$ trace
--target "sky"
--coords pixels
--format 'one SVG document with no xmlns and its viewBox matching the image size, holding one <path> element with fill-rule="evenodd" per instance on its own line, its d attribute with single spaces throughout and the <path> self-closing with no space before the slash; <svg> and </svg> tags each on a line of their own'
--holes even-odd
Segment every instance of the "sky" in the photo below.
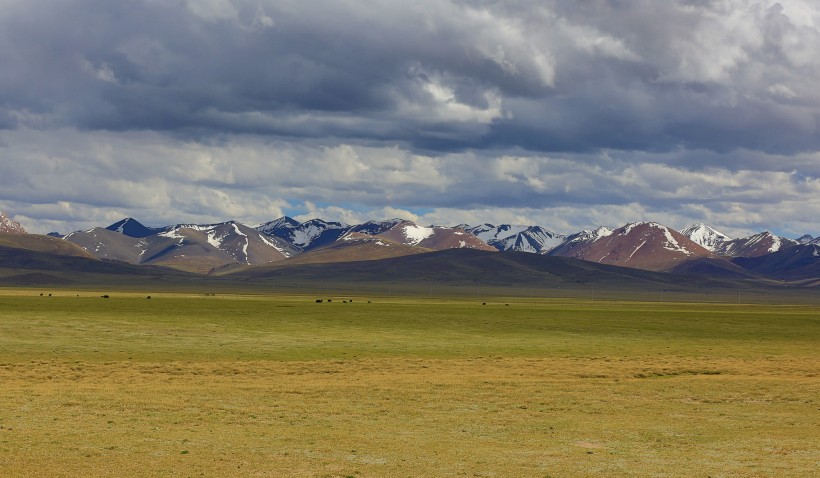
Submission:
<svg viewBox="0 0 820 478">
<path fill-rule="evenodd" d="M 368 0 L 0 0 L 0 208 L 32 232 L 70 232 L 134 217 L 147 225 L 235 220 L 254 225 L 287 215 L 303 220 L 314 217 L 351 223 L 396 217 L 440 225 L 492 223 L 535 224 L 560 233 L 650 219 L 679 229 L 702 221 L 735 238 L 767 230 L 790 237 L 820 234 L 820 6 L 815 0 L 546 0 L 400 1 Z"/>
</svg>

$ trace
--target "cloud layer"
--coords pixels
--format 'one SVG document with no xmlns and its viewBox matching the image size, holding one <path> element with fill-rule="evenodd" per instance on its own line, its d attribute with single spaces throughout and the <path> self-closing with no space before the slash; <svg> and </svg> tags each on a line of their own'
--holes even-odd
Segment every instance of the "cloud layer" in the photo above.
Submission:
<svg viewBox="0 0 820 478">
<path fill-rule="evenodd" d="M 560 232 L 639 219 L 663 220 L 678 228 L 701 220 L 740 234 L 768 227 L 787 234 L 820 233 L 816 224 L 820 170 L 820 29 L 820 8 L 813 1 L 681 0 L 672 2 L 452 1 L 384 2 L 210 0 L 109 2 L 104 0 L 42 1 L 0 0 L 0 206 L 34 231 L 86 227 L 132 215 L 154 225 L 172 221 L 267 220 L 284 213 L 351 220 L 368 214 L 403 215 L 437 223 L 497 221 L 538 223 Z"/>
</svg>

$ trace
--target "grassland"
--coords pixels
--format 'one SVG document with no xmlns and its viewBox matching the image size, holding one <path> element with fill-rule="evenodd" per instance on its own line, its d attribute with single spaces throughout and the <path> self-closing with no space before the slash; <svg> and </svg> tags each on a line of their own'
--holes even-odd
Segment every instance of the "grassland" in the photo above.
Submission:
<svg viewBox="0 0 820 478">
<path fill-rule="evenodd" d="M 820 355 L 820 306 L 627 302 L 524 298 L 467 299 L 354 297 L 352 302 L 314 303 L 315 296 L 166 294 L 112 293 L 110 300 L 90 291 L 53 291 L 52 298 L 32 290 L 0 290 L 0 469 L 4 476 L 268 476 L 280 477 L 573 476 L 815 476 L 820 462 Z"/>
</svg>

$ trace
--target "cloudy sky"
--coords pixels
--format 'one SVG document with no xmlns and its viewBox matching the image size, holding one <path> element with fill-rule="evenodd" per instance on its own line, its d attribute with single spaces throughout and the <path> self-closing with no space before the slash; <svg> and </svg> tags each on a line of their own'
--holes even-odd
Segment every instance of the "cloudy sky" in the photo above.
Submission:
<svg viewBox="0 0 820 478">
<path fill-rule="evenodd" d="M 254 224 L 285 215 L 352 222 L 372 218 L 405 217 L 427 224 L 495 222 L 538 224 L 563 234 L 600 225 L 618 226 L 630 221 L 653 220 L 678 228 L 702 221 L 736 237 L 768 229 L 789 236 L 820 233 L 820 4 L 814 0 L 486 0 L 470 1 L 418 0 L 411 2 L 367 0 L 0 0 L 0 207 L 33 232 L 66 231 L 104 225 L 130 215 L 149 225 L 236 220 Z"/>
</svg>

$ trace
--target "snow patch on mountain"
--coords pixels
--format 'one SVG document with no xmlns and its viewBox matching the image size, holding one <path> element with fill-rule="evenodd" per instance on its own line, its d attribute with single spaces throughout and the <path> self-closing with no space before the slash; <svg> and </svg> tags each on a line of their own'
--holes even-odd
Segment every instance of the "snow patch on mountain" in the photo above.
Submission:
<svg viewBox="0 0 820 478">
<path fill-rule="evenodd" d="M 634 249 L 627 259 L 627 261 L 631 259 L 634 255 L 639 250 L 646 244 L 646 240 L 644 240 Z"/>
<path fill-rule="evenodd" d="M 620 235 L 624 236 L 629 234 L 634 228 L 645 223 L 640 222 L 635 222 L 633 223 L 629 223 L 623 227 L 623 228 L 620 233 Z"/>
<path fill-rule="evenodd" d="M 244 238 L 244 243 L 242 247 L 243 254 L 245 259 L 245 262 L 250 265 L 250 261 L 248 253 L 249 239 L 247 235 L 243 233 L 235 222 L 229 223 L 232 225 L 234 230 L 236 234 Z"/>
<path fill-rule="evenodd" d="M 614 234 L 614 230 L 604 226 L 601 226 L 593 230 L 584 230 L 569 237 L 567 242 L 593 242 L 604 237 L 608 237 Z"/>
<path fill-rule="evenodd" d="M 424 240 L 432 236 L 435 232 L 434 227 L 426 227 L 413 224 L 405 224 L 403 227 L 403 234 L 409 245 L 417 245 Z"/>
<path fill-rule="evenodd" d="M 783 243 L 782 239 L 778 236 L 773 236 L 772 244 L 767 251 L 771 253 L 779 251 L 781 248 Z"/>
<path fill-rule="evenodd" d="M 222 245 L 222 241 L 223 241 L 226 235 L 224 234 L 217 237 L 217 231 L 213 230 L 207 231 L 207 240 L 210 245 L 217 249 L 221 249 Z"/>
<path fill-rule="evenodd" d="M 185 237 L 182 235 L 178 234 L 178 228 L 174 228 L 167 231 L 158 234 L 158 236 L 163 237 L 175 239 L 177 239 L 179 244 L 180 244 L 184 241 Z"/>
<path fill-rule="evenodd" d="M 664 244 L 664 248 L 671 251 L 684 253 L 686 255 L 693 255 L 693 252 L 681 246 L 673 236 L 668 228 L 664 226 L 656 225 L 662 229 L 665 235 L 666 242 Z"/>
</svg>

